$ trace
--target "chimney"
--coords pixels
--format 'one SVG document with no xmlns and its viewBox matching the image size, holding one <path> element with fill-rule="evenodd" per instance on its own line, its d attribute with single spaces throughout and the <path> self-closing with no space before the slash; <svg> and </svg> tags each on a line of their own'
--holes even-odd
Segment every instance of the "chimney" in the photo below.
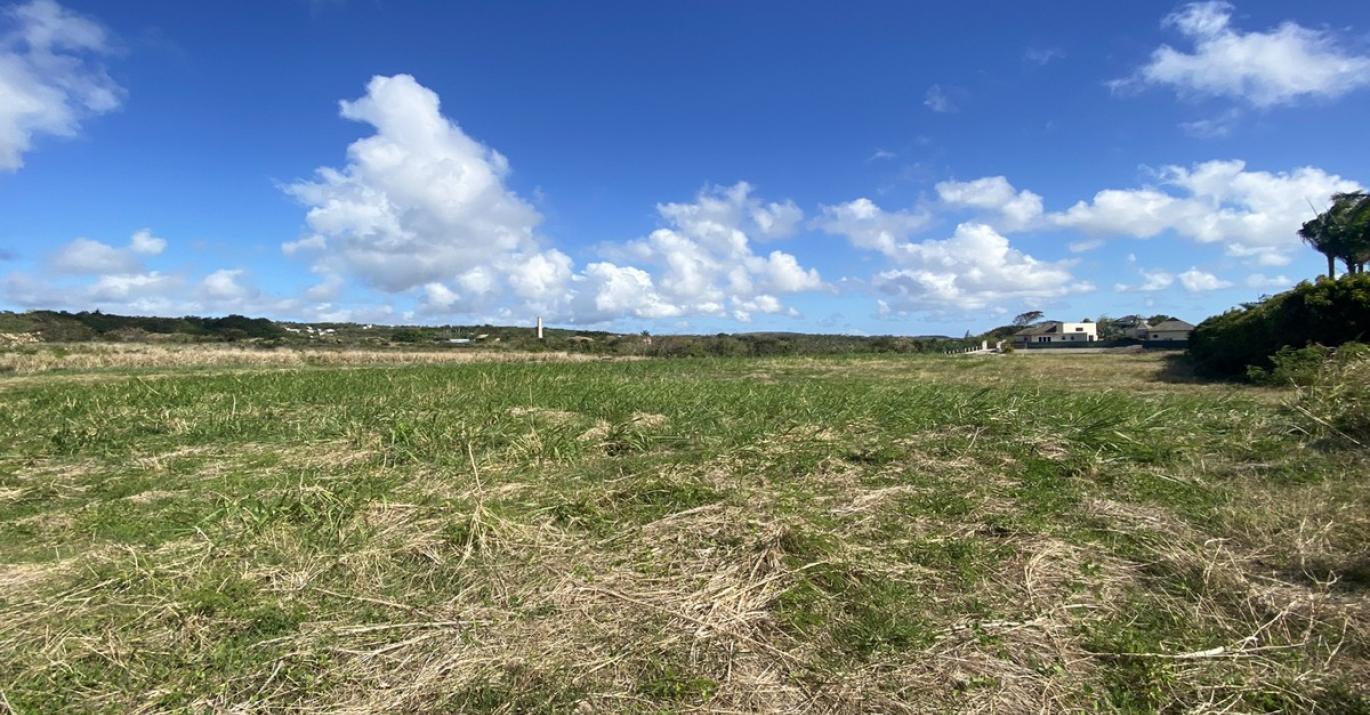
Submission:
<svg viewBox="0 0 1370 715">
<path fill-rule="evenodd" d="M 536 323 L 536 335 L 537 339 L 542 340 L 544 336 L 543 333 L 543 322 L 541 316 L 538 316 Z"/>
</svg>

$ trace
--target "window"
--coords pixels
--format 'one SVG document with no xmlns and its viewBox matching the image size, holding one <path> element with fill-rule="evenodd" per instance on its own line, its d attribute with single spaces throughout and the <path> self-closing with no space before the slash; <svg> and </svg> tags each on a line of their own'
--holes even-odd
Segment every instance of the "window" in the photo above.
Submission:
<svg viewBox="0 0 1370 715">
<path fill-rule="evenodd" d="M 1082 327 L 1078 327 L 1074 329 L 1077 332 L 1083 332 L 1084 330 L 1084 328 Z"/>
</svg>

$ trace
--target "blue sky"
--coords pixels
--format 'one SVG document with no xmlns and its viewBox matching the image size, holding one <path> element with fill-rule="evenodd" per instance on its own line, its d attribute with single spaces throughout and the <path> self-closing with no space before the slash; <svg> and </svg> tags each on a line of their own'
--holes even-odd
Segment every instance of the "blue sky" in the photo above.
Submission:
<svg viewBox="0 0 1370 715">
<path fill-rule="evenodd" d="M 555 324 L 661 332 L 771 330 L 913 334 L 979 331 L 1033 308 L 1058 318 L 1164 312 L 1196 320 L 1318 274 L 1324 259 L 1300 245 L 1293 231 L 1333 192 L 1370 184 L 1363 119 L 1370 115 L 1370 6 L 1323 3 L 988 3 L 937 8 L 919 3 L 428 3 L 370 0 L 217 3 L 0 1 L 0 305 L 147 314 L 238 313 L 307 320 L 526 323 L 539 313 Z"/>
</svg>

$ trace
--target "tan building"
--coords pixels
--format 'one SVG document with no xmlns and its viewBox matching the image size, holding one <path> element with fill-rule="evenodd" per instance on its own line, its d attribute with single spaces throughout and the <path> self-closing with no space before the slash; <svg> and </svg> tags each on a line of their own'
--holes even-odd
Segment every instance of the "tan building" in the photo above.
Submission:
<svg viewBox="0 0 1370 715">
<path fill-rule="evenodd" d="M 1148 327 L 1140 331 L 1139 338 L 1144 341 L 1177 341 L 1186 342 L 1195 326 L 1179 319 L 1170 319 Z"/>
</svg>

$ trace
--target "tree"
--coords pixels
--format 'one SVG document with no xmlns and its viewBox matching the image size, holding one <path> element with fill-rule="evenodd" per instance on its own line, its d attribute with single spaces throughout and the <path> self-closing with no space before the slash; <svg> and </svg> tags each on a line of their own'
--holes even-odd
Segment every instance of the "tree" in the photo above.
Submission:
<svg viewBox="0 0 1370 715">
<path fill-rule="evenodd" d="M 1345 263 L 1348 273 L 1357 274 L 1364 272 L 1365 264 L 1370 261 L 1370 193 L 1362 191 L 1335 194 L 1332 198 L 1333 203 L 1330 211 L 1335 214 L 1339 241 L 1339 258 Z"/>
<path fill-rule="evenodd" d="M 1027 326 L 1039 320 L 1043 317 L 1044 313 L 1038 310 L 1034 310 L 1025 312 L 1016 316 L 1012 323 L 1017 326 Z"/>
<path fill-rule="evenodd" d="M 1106 315 L 1100 315 L 1095 322 L 1099 340 L 1109 340 L 1121 338 L 1125 336 L 1124 330 L 1119 324 L 1120 321 L 1113 319 Z"/>
<path fill-rule="evenodd" d="M 1325 256 L 1327 261 L 1327 275 L 1329 279 L 1335 279 L 1336 275 L 1335 263 L 1338 251 L 1335 245 L 1336 238 L 1330 224 L 1328 215 L 1323 213 L 1304 223 L 1298 231 L 1300 238 L 1312 248 Z"/>
<path fill-rule="evenodd" d="M 1358 191 L 1333 194 L 1329 208 L 1303 224 L 1298 233 L 1301 239 L 1327 258 L 1329 278 L 1336 278 L 1335 264 L 1338 259 L 1344 263 L 1348 274 L 1363 273 L 1365 264 L 1370 261 L 1370 193 Z"/>
</svg>

